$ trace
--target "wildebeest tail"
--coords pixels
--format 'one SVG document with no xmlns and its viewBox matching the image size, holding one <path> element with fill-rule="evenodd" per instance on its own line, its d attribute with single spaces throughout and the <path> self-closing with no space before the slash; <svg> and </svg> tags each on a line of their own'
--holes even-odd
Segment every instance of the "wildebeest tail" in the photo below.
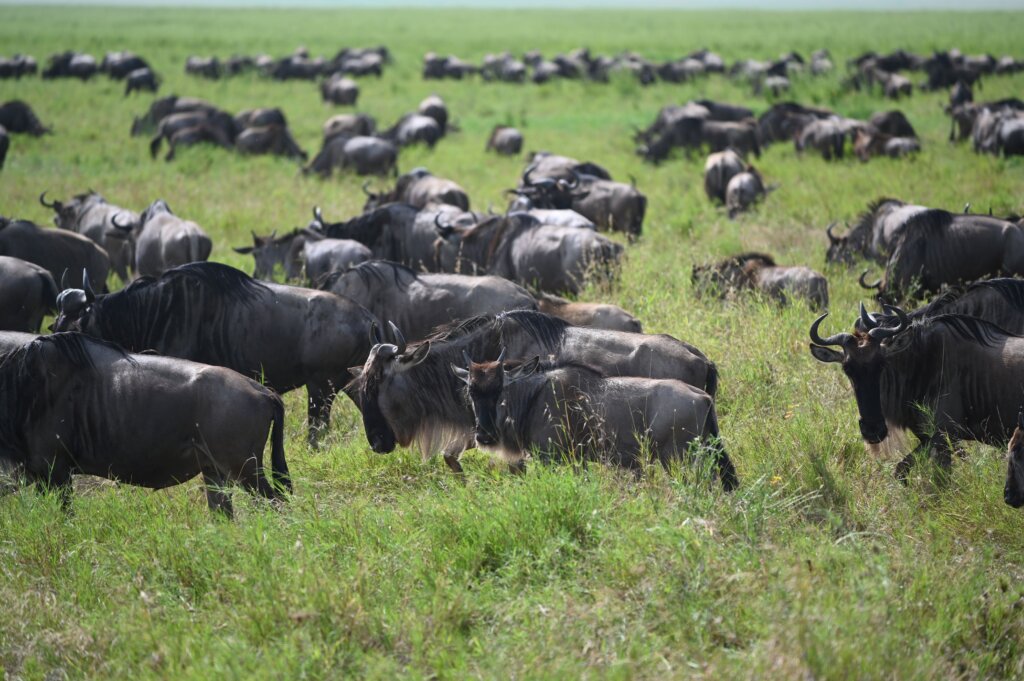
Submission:
<svg viewBox="0 0 1024 681">
<path fill-rule="evenodd" d="M 39 276 L 42 281 L 43 292 L 43 296 L 46 302 L 48 312 L 52 312 L 56 311 L 56 300 L 60 292 L 51 274 L 45 271 L 40 273 Z"/>
<path fill-rule="evenodd" d="M 154 160 L 156 158 L 159 152 L 163 137 L 163 135 L 158 133 L 150 142 L 150 150 L 151 156 Z"/>
<path fill-rule="evenodd" d="M 729 493 L 738 487 L 739 481 L 735 467 L 728 455 L 721 440 L 717 419 L 717 413 L 713 402 L 705 426 L 705 433 L 711 440 L 708 444 L 714 458 L 714 462 L 717 474 L 724 490 Z"/>
<path fill-rule="evenodd" d="M 192 234 L 189 239 L 189 262 L 202 262 L 207 261 L 212 250 L 212 243 L 210 239 L 204 235 Z"/>
<path fill-rule="evenodd" d="M 272 480 L 276 488 L 292 491 L 292 486 L 284 450 L 284 423 L 285 415 L 283 402 L 279 395 L 274 394 L 272 397 L 274 401 L 274 410 L 271 437 L 271 458 Z"/>
<path fill-rule="evenodd" d="M 719 380 L 717 366 L 708 359 L 708 369 L 706 383 L 703 390 L 708 393 L 712 398 L 716 397 Z"/>
</svg>

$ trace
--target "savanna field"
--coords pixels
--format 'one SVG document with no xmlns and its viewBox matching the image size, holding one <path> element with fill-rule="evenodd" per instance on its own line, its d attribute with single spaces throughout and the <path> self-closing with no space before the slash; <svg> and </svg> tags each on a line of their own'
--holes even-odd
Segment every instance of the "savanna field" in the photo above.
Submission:
<svg viewBox="0 0 1024 681">
<path fill-rule="evenodd" d="M 281 512 L 235 493 L 237 520 L 227 523 L 209 514 L 199 480 L 158 493 L 89 479 L 77 482 L 74 515 L 63 515 L 58 498 L 26 489 L 0 498 L 0 663 L 6 678 L 653 678 L 1024 678 L 1024 515 L 1002 503 L 1006 451 L 970 444 L 945 488 L 920 464 L 906 488 L 891 476 L 900 452 L 870 453 L 861 441 L 852 390 L 839 369 L 811 358 L 806 331 L 816 315 L 801 303 L 782 309 L 752 297 L 729 303 L 693 296 L 691 265 L 749 250 L 771 252 L 782 265 L 809 265 L 829 276 L 832 312 L 823 332 L 849 331 L 864 293 L 853 270 L 825 265 L 825 225 L 853 220 L 869 201 L 884 195 L 943 209 L 1023 213 L 1024 165 L 949 144 L 945 92 L 920 92 L 894 105 L 875 93 L 842 91 L 845 60 L 865 51 L 949 49 L 1023 57 L 1024 13 L 812 13 L 613 11 L 67 9 L 0 6 L 0 53 L 32 53 L 41 63 L 56 51 L 132 50 L 145 57 L 164 79 L 160 94 L 202 97 L 228 111 L 279 105 L 301 147 L 315 155 L 324 119 L 340 110 L 322 103 L 315 82 L 274 82 L 254 74 L 210 82 L 183 74 L 188 55 L 287 54 L 300 45 L 329 58 L 341 47 L 387 44 L 395 59 L 382 78 L 361 78 L 358 109 L 387 126 L 431 92 L 443 96 L 459 129 L 436 146 L 403 149 L 399 169 L 423 166 L 466 187 L 477 210 L 503 209 L 525 161 L 483 153 L 487 135 L 497 122 L 520 127 L 528 148 L 600 162 L 620 181 L 633 177 L 650 200 L 642 240 L 628 247 L 620 282 L 611 289 L 587 289 L 580 300 L 614 302 L 636 314 L 648 332 L 666 332 L 700 347 L 721 369 L 718 409 L 725 446 L 739 470 L 740 488 L 730 495 L 685 466 L 669 474 L 653 467 L 642 479 L 596 464 L 583 471 L 533 465 L 524 476 L 511 476 L 479 451 L 466 452 L 464 480 L 412 451 L 373 454 L 351 401 L 338 399 L 325 447 L 306 446 L 304 390 L 289 393 L 286 448 L 296 492 Z M 706 47 L 732 61 L 828 48 L 838 69 L 825 77 L 796 76 L 789 98 L 861 119 L 894 106 L 904 111 L 923 141 L 916 159 L 826 162 L 815 154 L 797 157 L 791 144 L 774 144 L 755 164 L 776 190 L 754 210 L 731 222 L 702 192 L 703 156 L 650 166 L 635 155 L 632 131 L 649 123 L 662 105 L 705 97 L 765 110 L 771 102 L 723 76 L 644 88 L 626 75 L 607 84 L 558 81 L 541 86 L 421 80 L 422 54 L 432 50 L 478 63 L 486 52 L 540 50 L 547 56 L 583 45 L 600 54 L 634 50 L 657 62 Z M 123 84 L 100 76 L 92 80 L 0 81 L 0 100 L 26 99 L 55 134 L 39 138 L 16 136 L 0 180 L 0 214 L 50 225 L 52 213 L 36 201 L 42 190 L 62 199 L 92 187 L 112 202 L 140 210 L 158 197 L 214 237 L 213 258 L 251 272 L 252 259 L 232 252 L 258 235 L 306 224 L 317 204 L 330 221 L 357 215 L 365 201 L 356 176 L 304 177 L 295 162 L 273 157 L 245 157 L 212 147 L 182 149 L 173 163 L 150 160 L 147 138 L 128 136 L 132 118 L 148 109 L 152 95 L 123 96 Z M 987 77 L 976 100 L 1024 95 L 1024 74 Z"/>
</svg>

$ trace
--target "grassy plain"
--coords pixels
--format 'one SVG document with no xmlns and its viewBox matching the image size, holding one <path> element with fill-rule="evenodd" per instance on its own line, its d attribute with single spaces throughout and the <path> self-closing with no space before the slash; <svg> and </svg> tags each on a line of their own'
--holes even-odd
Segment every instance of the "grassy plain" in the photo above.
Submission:
<svg viewBox="0 0 1024 681">
<path fill-rule="evenodd" d="M 700 160 L 676 159 L 654 169 L 634 156 L 630 126 L 647 124 L 663 104 L 704 96 L 766 108 L 768 103 L 720 76 L 688 85 L 556 83 L 540 87 L 420 80 L 420 59 L 428 49 L 477 60 L 487 51 L 635 50 L 659 60 L 705 46 L 731 60 L 828 47 L 838 65 L 863 50 L 948 48 L 1020 56 L 1024 14 L 772 13 L 85 9 L 0 7 L 0 51 L 45 56 L 60 49 L 132 49 L 148 57 L 164 78 L 163 92 L 204 97 L 231 111 L 256 106 L 283 106 L 299 143 L 315 154 L 327 108 L 310 82 L 275 83 L 252 76 L 215 82 L 187 78 L 181 70 L 187 54 L 286 53 L 301 44 L 328 56 L 344 45 L 388 44 L 396 61 L 383 78 L 363 80 L 359 108 L 387 123 L 434 91 L 445 97 L 461 130 L 434 149 L 403 151 L 401 169 L 423 165 L 466 186 L 478 207 L 501 206 L 523 163 L 484 155 L 485 136 L 497 121 L 522 126 L 528 146 L 601 162 L 618 178 L 634 176 L 651 201 L 643 241 L 630 247 L 621 283 L 611 294 L 588 290 L 583 299 L 610 299 L 637 313 L 649 331 L 670 333 L 702 348 L 722 370 L 719 411 L 725 442 L 739 469 L 742 487 L 731 496 L 697 483 L 685 469 L 669 477 L 656 469 L 641 482 L 597 466 L 584 473 L 535 467 L 522 477 L 509 477 L 476 452 L 468 454 L 465 482 L 407 450 L 383 457 L 368 451 L 355 408 L 339 401 L 327 448 L 311 452 L 304 443 L 303 394 L 288 395 L 288 452 L 297 492 L 283 513 L 239 502 L 237 523 L 211 520 L 196 482 L 159 493 L 109 485 L 80 485 L 74 517 L 63 517 L 55 500 L 26 491 L 0 499 L 0 665 L 8 678 L 728 678 L 1024 678 L 1024 516 L 1001 503 L 1004 452 L 979 446 L 957 463 L 950 488 L 936 491 L 924 470 L 906 489 L 891 479 L 896 455 L 874 457 L 860 443 L 852 394 L 838 369 L 812 361 L 805 340 L 813 313 L 799 305 L 780 310 L 754 299 L 728 304 L 693 298 L 690 264 L 745 249 L 772 252 L 781 263 L 821 267 L 831 280 L 833 330 L 850 324 L 862 294 L 851 271 L 824 267 L 825 224 L 853 218 L 871 198 L 886 195 L 940 207 L 1021 212 L 1024 166 L 949 145 L 944 93 L 921 94 L 899 104 L 923 137 L 924 152 L 914 161 L 831 162 L 796 157 L 790 145 L 773 146 L 756 165 L 780 188 L 756 211 L 732 223 L 702 195 Z M 89 83 L 32 79 L 0 83 L 0 100 L 27 99 L 56 133 L 38 140 L 17 137 L 0 180 L 0 213 L 50 222 L 36 198 L 43 189 L 61 197 L 93 187 L 115 202 L 140 208 L 159 196 L 215 236 L 214 258 L 248 269 L 251 263 L 229 249 L 257 233 L 304 224 L 316 204 L 330 217 L 355 215 L 363 204 L 357 178 L 310 179 L 284 159 L 245 159 L 214 149 L 188 150 L 174 164 L 150 161 L 145 139 L 128 137 L 131 118 L 148 107 L 149 96 L 124 99 L 119 85 L 101 78 Z M 836 75 L 796 80 L 792 98 L 861 118 L 891 105 L 869 94 L 840 92 Z M 1024 75 L 986 79 L 985 99 L 1022 94 Z"/>
</svg>

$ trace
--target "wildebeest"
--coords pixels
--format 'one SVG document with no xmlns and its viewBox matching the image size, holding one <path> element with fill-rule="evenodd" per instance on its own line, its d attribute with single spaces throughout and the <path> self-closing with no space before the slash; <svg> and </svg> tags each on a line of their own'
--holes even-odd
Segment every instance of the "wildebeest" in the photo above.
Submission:
<svg viewBox="0 0 1024 681">
<path fill-rule="evenodd" d="M 352 239 L 369 247 L 377 259 L 393 261 L 409 267 L 417 271 L 440 271 L 439 221 L 437 212 L 431 220 L 420 219 L 427 211 L 422 213 L 412 206 L 400 203 L 390 203 L 344 222 L 325 223 L 319 208 L 314 208 L 314 220 L 310 226 L 331 238 Z"/>
<path fill-rule="evenodd" d="M 759 139 L 762 145 L 782 141 L 790 141 L 806 125 L 813 120 L 827 118 L 834 116 L 832 111 L 824 108 L 804 106 L 795 102 L 782 102 L 774 104 L 758 118 Z"/>
<path fill-rule="evenodd" d="M 90 279 L 101 283 L 106 291 L 106 280 L 110 265 L 106 251 L 87 237 L 64 230 L 42 228 L 31 222 L 23 220 L 11 220 L 0 216 L 0 255 L 15 257 L 38 265 L 47 270 L 56 282 L 61 282 L 67 271 L 77 278 L 85 268 Z"/>
<path fill-rule="evenodd" d="M 642 325 L 634 316 L 617 305 L 597 303 L 573 302 L 552 294 L 542 293 L 537 296 L 537 307 L 540 312 L 565 320 L 574 325 L 602 329 L 642 333 Z"/>
<path fill-rule="evenodd" d="M 853 264 L 857 255 L 883 264 L 895 246 L 897 238 L 910 218 L 919 213 L 928 210 L 925 206 L 913 205 L 891 198 L 879 198 L 869 204 L 867 210 L 859 216 L 857 224 L 844 236 L 836 236 L 833 232 L 834 223 L 829 226 L 826 231 L 829 241 L 826 257 L 827 262 Z"/>
<path fill-rule="evenodd" d="M 766 195 L 769 189 L 765 185 L 761 174 L 753 166 L 747 165 L 744 171 L 735 175 L 730 179 L 726 188 L 725 203 L 730 219 L 735 218 L 738 214 L 747 210 L 759 200 Z"/>
<path fill-rule="evenodd" d="M 363 211 L 369 211 L 388 203 L 396 202 L 405 203 L 421 209 L 433 204 L 445 204 L 455 206 L 464 211 L 470 210 L 470 200 L 466 191 L 454 181 L 434 176 L 425 168 L 420 167 L 400 176 L 392 190 L 375 194 L 368 191 L 364 184 L 364 191 L 368 197 Z"/>
<path fill-rule="evenodd" d="M 39 331 L 44 317 L 49 313 L 56 310 L 55 304 L 58 293 L 57 286 L 51 274 L 43 267 L 14 257 L 0 256 L 0 330 L 29 332 L 34 333 Z"/>
<path fill-rule="evenodd" d="M 5 127 L 0 124 L 0 169 L 2 169 L 6 159 L 10 145 L 10 137 Z"/>
<path fill-rule="evenodd" d="M 337 105 L 354 106 L 357 101 L 359 93 L 359 88 L 357 83 L 353 80 L 336 73 L 321 82 L 320 86 L 321 96 L 323 101 Z"/>
<path fill-rule="evenodd" d="M 301 278 L 303 269 L 302 252 L 308 231 L 300 229 L 296 229 L 278 238 L 276 230 L 267 236 L 259 236 L 252 231 L 253 246 L 232 247 L 238 253 L 253 256 L 255 265 L 252 277 L 269 281 L 274 279 L 274 273 L 278 265 L 282 265 L 286 282 Z"/>
<path fill-rule="evenodd" d="M 913 463 L 922 453 L 929 453 L 938 464 L 947 470 L 951 464 L 951 441 L 973 440 L 998 446 L 1010 438 L 1021 403 L 1024 380 L 1024 338 L 1010 335 L 990 322 L 954 313 L 912 322 L 901 309 L 887 306 L 888 319 L 896 321 L 882 324 L 862 310 L 861 329 L 822 338 L 817 331 L 827 312 L 817 319 L 810 328 L 811 354 L 820 361 L 841 363 L 845 374 L 850 378 L 859 410 L 861 435 L 869 445 L 884 442 L 892 428 L 908 429 L 919 439 L 920 445 L 896 466 L 896 477 L 905 479 Z"/>
<path fill-rule="evenodd" d="M 35 58 L 31 56 L 22 54 L 15 54 L 10 58 L 0 57 L 0 79 L 5 79 L 12 78 L 19 79 L 26 75 L 35 74 L 38 70 L 38 64 Z"/>
<path fill-rule="evenodd" d="M 96 297 L 86 283 L 83 289 L 68 289 L 61 296 L 55 331 L 75 330 L 116 343 L 133 353 L 154 350 L 162 354 L 229 368 L 256 379 L 281 394 L 305 385 L 308 393 L 309 442 L 314 445 L 328 426 L 331 406 L 338 391 L 348 380 L 348 367 L 361 365 L 368 356 L 371 327 L 377 320 L 365 309 L 351 301 L 329 293 L 258 281 L 225 264 L 194 263 L 166 271 L 159 279 L 141 278 L 122 291 Z"/>
<path fill-rule="evenodd" d="M 857 129 L 854 140 L 853 151 L 861 161 L 866 162 L 873 156 L 885 155 L 891 158 L 901 158 L 920 152 L 920 143 L 916 137 L 895 137 L 870 129 Z"/>
<path fill-rule="evenodd" d="M 949 107 L 947 111 L 962 104 L 973 102 L 973 94 L 970 85 L 959 79 L 954 86 L 950 89 L 949 102 Z"/>
<path fill-rule="evenodd" d="M 387 175 L 396 169 L 398 149 L 392 142 L 376 137 L 362 135 L 351 137 L 343 133 L 339 133 L 325 140 L 319 153 L 302 171 L 306 174 L 315 172 L 324 177 L 328 177 L 335 168 L 344 169 L 352 167 L 358 175 Z"/>
<path fill-rule="evenodd" d="M 98 65 L 96 59 L 91 55 L 70 51 L 55 54 L 50 57 L 47 66 L 43 71 L 41 75 L 43 79 L 64 78 L 77 78 L 86 82 L 98 72 Z"/>
<path fill-rule="evenodd" d="M 126 97 L 134 91 L 140 92 L 145 91 L 156 93 L 159 88 L 159 81 L 155 73 L 150 68 L 146 67 L 134 70 L 127 74 L 125 81 L 125 95 Z"/>
<path fill-rule="evenodd" d="M 1016 155 L 1024 155 L 1024 113 L 1013 110 L 1007 110 L 996 112 L 985 109 L 979 113 L 972 130 L 972 141 L 975 152 L 1007 156 Z"/>
<path fill-rule="evenodd" d="M 291 487 L 284 452 L 284 410 L 282 400 L 267 388 L 230 370 L 167 357 L 130 355 L 115 345 L 71 332 L 39 338 L 3 356 L 0 366 L 0 454 L 23 471 L 31 482 L 60 491 L 65 508 L 69 507 L 73 474 L 89 474 L 151 488 L 174 486 L 202 473 L 210 509 L 232 515 L 231 499 L 222 488 L 229 483 L 239 483 L 249 491 L 274 500 Z M 271 442 L 272 483 L 263 469 L 263 453 L 269 434 Z"/>
<path fill-rule="evenodd" d="M 236 114 L 233 118 L 235 129 L 239 132 L 248 128 L 254 128 L 270 126 L 274 126 L 287 127 L 288 123 L 284 111 L 277 107 L 262 107 L 260 108 L 248 109 Z"/>
<path fill-rule="evenodd" d="M 877 288 L 879 299 L 892 302 L 939 290 L 945 285 L 972 281 L 991 276 L 1024 276 L 1024 228 L 1016 223 L 989 216 L 948 212 L 940 209 L 928 209 L 915 214 L 906 221 L 887 260 L 885 274 L 882 280 L 873 285 L 866 285 L 862 275 L 861 284 L 867 288 Z"/>
<path fill-rule="evenodd" d="M 506 366 L 503 352 L 496 361 L 476 363 L 468 353 L 452 370 L 464 384 L 474 412 L 474 439 L 481 448 L 493 451 L 517 470 L 534 451 L 543 459 L 566 458 L 572 461 L 601 460 L 629 469 L 640 469 L 648 456 L 667 469 L 672 461 L 685 455 L 692 443 L 701 443 L 709 451 L 724 490 L 733 490 L 738 483 L 735 469 L 721 444 L 714 401 L 706 392 L 677 380 L 630 377 L 605 377 L 586 366 L 541 364 L 539 357 L 519 363 L 510 371 Z"/>
<path fill-rule="evenodd" d="M 530 156 L 527 168 L 532 168 L 534 176 L 572 181 L 576 175 L 590 175 L 600 179 L 612 180 L 611 174 L 603 167 L 591 161 L 581 162 L 573 158 L 544 152 L 533 152 Z"/>
<path fill-rule="evenodd" d="M 212 241 L 199 225 L 192 221 L 183 219 L 175 215 L 163 199 L 153 201 L 140 215 L 137 222 L 122 221 L 115 215 L 111 217 L 112 224 L 123 232 L 135 232 L 135 271 L 142 277 L 156 277 L 173 268 L 189 263 L 207 260 L 212 250 Z"/>
<path fill-rule="evenodd" d="M 846 136 L 847 132 L 835 117 L 827 119 L 815 119 L 807 123 L 794 137 L 796 152 L 801 153 L 809 147 L 819 151 L 825 160 L 843 159 Z"/>
<path fill-rule="evenodd" d="M 520 286 L 504 278 L 493 276 L 473 276 L 439 273 L 419 274 L 404 266 L 393 262 L 375 260 L 361 263 L 346 271 L 335 272 L 321 283 L 318 287 L 349 298 L 364 306 L 380 319 L 393 323 L 412 341 L 424 339 L 437 328 L 458 320 L 483 315 L 491 315 L 515 309 L 537 309 L 532 295 Z"/>
<path fill-rule="evenodd" d="M 521 152 L 523 144 L 523 136 L 521 132 L 513 127 L 501 125 L 496 125 L 493 129 L 486 145 L 486 150 L 495 152 L 502 155 L 516 155 Z"/>
<path fill-rule="evenodd" d="M 417 110 L 418 114 L 432 118 L 436 121 L 440 129 L 441 137 L 448 133 L 449 112 L 446 105 L 442 98 L 435 94 L 431 94 L 419 103 Z"/>
<path fill-rule="evenodd" d="M 398 146 L 405 146 L 421 142 L 426 144 L 430 148 L 434 147 L 444 134 L 439 123 L 432 117 L 416 113 L 411 113 L 403 116 L 390 128 L 381 133 L 381 137 L 390 141 Z"/>
<path fill-rule="evenodd" d="M 153 101 L 145 114 L 134 117 L 130 135 L 135 136 L 146 134 L 154 130 L 164 118 L 176 113 L 187 113 L 199 111 L 204 111 L 211 114 L 217 111 L 216 107 L 205 100 L 170 95 Z"/>
<path fill-rule="evenodd" d="M 696 292 L 700 294 L 716 294 L 722 297 L 747 290 L 759 291 L 784 306 L 792 299 L 803 299 L 814 309 L 827 309 L 829 301 L 827 278 L 804 266 L 778 267 L 772 257 L 761 253 L 744 253 L 710 265 L 694 265 L 691 278 Z"/>
<path fill-rule="evenodd" d="M 346 113 L 348 114 L 336 114 L 325 121 L 323 128 L 323 137 L 325 142 L 334 136 L 344 134 L 350 136 L 372 136 L 376 130 L 376 122 L 370 115 L 362 114 Z"/>
<path fill-rule="evenodd" d="M 1024 505 L 1024 408 L 1018 414 L 1016 427 L 1008 445 L 1007 468 L 1006 481 L 1004 487 L 1004 502 L 1014 508 L 1019 508 Z"/>
<path fill-rule="evenodd" d="M 185 66 L 185 73 L 187 74 L 215 80 L 220 78 L 222 74 L 222 69 L 220 61 L 217 57 L 207 57 L 189 56 L 186 61 Z"/>
<path fill-rule="evenodd" d="M 39 198 L 40 204 L 54 211 L 54 223 L 56 227 L 86 236 L 105 250 L 108 256 L 111 268 L 123 283 L 127 283 L 135 267 L 134 256 L 135 252 L 134 233 L 118 229 L 114 222 L 114 217 L 120 215 L 123 223 L 137 222 L 139 215 L 131 211 L 107 202 L 103 196 L 92 190 L 75 196 L 66 202 L 56 201 L 47 204 L 44 192 Z"/>
<path fill-rule="evenodd" d="M 756 157 L 760 157 L 761 148 L 758 136 L 757 122 L 752 118 L 736 122 L 731 121 L 703 120 L 700 129 L 700 135 L 701 143 L 707 145 L 713 152 L 731 149 L 737 152 L 743 157 L 752 152 Z"/>
<path fill-rule="evenodd" d="M 162 141 L 166 139 L 170 148 L 164 160 L 169 161 L 174 159 L 177 147 L 181 145 L 187 146 L 201 142 L 208 142 L 228 149 L 232 148 L 237 134 L 237 127 L 233 117 L 228 112 L 200 110 L 189 112 L 172 114 L 160 120 L 156 133 L 150 142 L 150 153 L 154 160 L 159 152 Z"/>
<path fill-rule="evenodd" d="M 297 280 L 305 274 L 305 280 L 318 284 L 333 272 L 337 272 L 371 259 L 374 255 L 368 247 L 354 240 L 329 238 L 311 229 L 297 229 L 278 238 L 276 232 L 266 237 L 260 237 L 253 233 L 254 246 L 250 247 L 234 247 L 234 251 L 244 254 L 252 254 L 255 261 L 254 278 L 272 281 L 274 271 L 277 265 L 283 266 L 286 280 Z"/>
<path fill-rule="evenodd" d="M 873 114 L 869 119 L 868 124 L 869 128 L 873 128 L 879 132 L 895 137 L 906 137 L 917 138 L 916 131 L 902 112 L 898 110 L 891 110 Z"/>
<path fill-rule="evenodd" d="M 107 52 L 100 64 L 99 70 L 115 80 L 122 80 L 127 78 L 132 72 L 143 69 L 149 69 L 150 65 L 144 58 L 129 51 L 123 51 L 119 52 Z"/>
<path fill-rule="evenodd" d="M 308 158 L 308 154 L 298 146 L 287 127 L 279 125 L 270 125 L 259 127 L 249 127 L 242 131 L 235 140 L 235 148 L 240 152 L 246 154 L 271 154 L 304 161 Z"/>
<path fill-rule="evenodd" d="M 745 165 L 741 157 L 734 150 L 728 149 L 727 150 L 710 154 L 705 162 L 704 173 L 704 189 L 709 200 L 725 204 L 727 187 L 732 177 L 744 171 Z"/>
<path fill-rule="evenodd" d="M 421 343 L 408 347 L 399 333 L 396 337 L 397 344 L 378 344 L 373 348 L 349 391 L 360 404 L 367 440 L 375 452 L 390 452 L 398 445 L 406 447 L 415 442 L 424 456 L 443 452 L 445 461 L 453 470 L 460 471 L 459 456 L 464 449 L 473 446 L 473 414 L 462 396 L 462 384 L 450 370 L 450 364 L 462 362 L 463 352 L 480 359 L 495 358 L 504 346 L 512 356 L 539 356 L 553 361 L 578 363 L 608 376 L 629 376 L 677 379 L 715 395 L 718 379 L 717 368 L 697 348 L 667 335 L 650 335 L 576 327 L 564 321 L 534 311 L 514 311 L 492 316 L 477 317 L 452 324 Z"/>
<path fill-rule="evenodd" d="M 577 294 L 588 280 L 615 278 L 623 249 L 622 245 L 590 230 L 544 224 L 526 212 L 487 217 L 470 229 L 452 229 L 439 240 L 437 252 L 442 271 L 460 273 L 483 273 L 501 276 L 544 292 Z"/>
<path fill-rule="evenodd" d="M 537 167 L 531 165 L 523 174 L 520 188 L 513 192 L 530 199 L 532 207 L 548 209 L 571 209 L 589 219 L 601 230 L 625 232 L 631 240 L 640 237 L 648 198 L 633 185 L 602 179 L 598 177 L 573 171 L 572 181 L 556 177 L 542 175 Z"/>
<path fill-rule="evenodd" d="M 11 100 L 0 105 L 0 126 L 4 127 L 8 133 L 13 134 L 25 133 L 34 136 L 39 136 L 53 132 L 50 128 L 42 124 L 32 109 L 26 102 L 19 100 Z"/>
</svg>

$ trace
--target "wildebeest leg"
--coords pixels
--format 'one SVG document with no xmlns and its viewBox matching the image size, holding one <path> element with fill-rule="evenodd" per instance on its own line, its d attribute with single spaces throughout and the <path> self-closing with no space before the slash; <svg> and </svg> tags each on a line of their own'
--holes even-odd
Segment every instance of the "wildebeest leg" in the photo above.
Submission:
<svg viewBox="0 0 1024 681">
<path fill-rule="evenodd" d="M 327 384 L 307 384 L 308 402 L 308 442 L 311 447 L 317 447 L 321 434 L 328 430 L 330 421 L 330 411 L 337 392 L 328 382 Z"/>
<path fill-rule="evenodd" d="M 229 519 L 233 519 L 233 505 L 229 494 L 225 488 L 227 481 L 226 477 L 221 472 L 214 470 L 203 471 L 204 482 L 206 489 L 206 494 L 209 508 L 213 512 L 219 512 Z"/>
<path fill-rule="evenodd" d="M 43 475 L 26 469 L 26 476 L 28 480 L 36 485 L 37 492 L 41 494 L 56 491 L 60 496 L 62 510 L 67 514 L 72 514 L 72 496 L 73 490 L 71 470 L 58 460 L 51 463 L 49 468 Z"/>
<path fill-rule="evenodd" d="M 928 452 L 932 445 L 931 439 L 927 438 L 922 438 L 920 444 L 897 464 L 894 471 L 894 477 L 900 482 L 906 485 L 910 470 L 916 464 L 919 457 L 923 454 Z"/>
<path fill-rule="evenodd" d="M 453 472 L 460 474 L 464 472 L 460 462 L 461 453 L 466 449 L 464 442 L 456 441 L 446 446 L 442 452 L 444 461 Z"/>
</svg>

